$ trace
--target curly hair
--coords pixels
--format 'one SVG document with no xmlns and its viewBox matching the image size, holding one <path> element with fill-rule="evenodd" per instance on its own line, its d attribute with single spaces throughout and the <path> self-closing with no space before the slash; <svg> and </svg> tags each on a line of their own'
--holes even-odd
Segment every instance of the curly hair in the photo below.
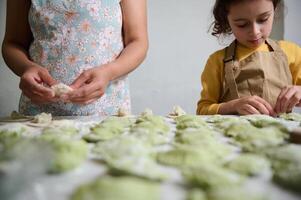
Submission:
<svg viewBox="0 0 301 200">
<path fill-rule="evenodd" d="M 213 10 L 214 21 L 212 24 L 212 30 L 211 34 L 214 36 L 218 36 L 223 34 L 225 35 L 229 35 L 232 33 L 231 28 L 228 21 L 227 17 L 229 12 L 229 7 L 234 4 L 240 2 L 242 2 L 242 0 L 216 0 Z M 279 4 L 282 3 L 282 0 L 270 0 L 273 2 L 274 8 L 275 10 Z M 248 0 L 243 0 L 246 1 Z"/>
</svg>

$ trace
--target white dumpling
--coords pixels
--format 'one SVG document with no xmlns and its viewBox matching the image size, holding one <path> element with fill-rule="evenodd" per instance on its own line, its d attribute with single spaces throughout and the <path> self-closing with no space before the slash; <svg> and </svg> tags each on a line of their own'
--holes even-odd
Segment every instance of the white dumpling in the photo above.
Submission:
<svg viewBox="0 0 301 200">
<path fill-rule="evenodd" d="M 73 89 L 67 85 L 63 84 L 64 83 L 60 83 L 52 86 L 51 87 L 53 90 L 55 94 L 55 96 L 60 96 L 69 92 L 73 91 Z"/>
</svg>

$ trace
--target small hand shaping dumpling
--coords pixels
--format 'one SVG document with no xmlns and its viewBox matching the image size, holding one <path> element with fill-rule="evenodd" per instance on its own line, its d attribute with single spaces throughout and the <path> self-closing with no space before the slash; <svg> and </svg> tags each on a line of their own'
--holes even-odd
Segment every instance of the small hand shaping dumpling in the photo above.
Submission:
<svg viewBox="0 0 301 200">
<path fill-rule="evenodd" d="M 55 96 L 59 96 L 58 97 L 64 94 L 66 94 L 74 90 L 70 87 L 62 83 L 57 84 L 50 87 L 53 89 L 53 90 L 55 94 Z"/>
</svg>

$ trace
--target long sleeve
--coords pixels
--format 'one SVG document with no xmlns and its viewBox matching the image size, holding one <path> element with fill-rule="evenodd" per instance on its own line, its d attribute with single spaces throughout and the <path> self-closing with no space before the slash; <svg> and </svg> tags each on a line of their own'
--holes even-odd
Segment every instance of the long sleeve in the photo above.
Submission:
<svg viewBox="0 0 301 200">
<path fill-rule="evenodd" d="M 201 97 L 197 105 L 197 114 L 204 115 L 206 115 L 217 114 L 220 105 L 219 102 L 220 95 L 222 90 L 223 72 L 223 67 L 222 58 L 223 56 L 221 51 L 219 51 L 209 57 L 209 58 L 203 72 L 202 71 L 201 80 L 202 86 Z"/>
<path fill-rule="evenodd" d="M 287 56 L 289 66 L 292 76 L 294 86 L 295 85 L 301 85 L 301 49 L 297 44 L 286 41 L 279 41 L 279 43 L 281 47 Z"/>
</svg>

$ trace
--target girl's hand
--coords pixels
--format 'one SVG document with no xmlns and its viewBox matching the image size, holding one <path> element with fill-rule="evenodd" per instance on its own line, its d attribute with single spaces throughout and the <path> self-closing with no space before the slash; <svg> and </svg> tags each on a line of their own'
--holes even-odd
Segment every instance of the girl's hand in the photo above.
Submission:
<svg viewBox="0 0 301 200">
<path fill-rule="evenodd" d="M 87 70 L 80 74 L 80 76 L 70 85 L 74 90 L 63 97 L 64 100 L 79 104 L 89 104 L 95 101 L 101 97 L 104 94 L 107 87 L 111 79 L 110 77 L 109 68 L 105 66 L 101 66 L 103 67 L 98 67 Z"/>
<path fill-rule="evenodd" d="M 28 97 L 33 103 L 38 104 L 43 104 L 56 101 L 55 95 L 53 91 L 53 90 L 48 87 L 44 86 L 46 85 L 51 86 L 57 83 L 56 82 L 52 77 L 51 77 L 49 73 L 45 68 L 39 66 L 35 66 L 27 69 L 22 75 L 20 80 L 19 87 L 22 91 L 24 95 Z"/>
<path fill-rule="evenodd" d="M 301 101 L 300 103 L 301 97 L 301 86 L 288 86 L 284 88 L 283 88 L 278 97 L 277 100 L 275 107 L 275 112 L 279 114 L 280 113 L 292 112 L 293 107 L 297 106 L 301 106 Z"/>
<path fill-rule="evenodd" d="M 258 114 L 263 114 L 267 115 L 276 116 L 276 115 L 271 105 L 266 101 L 262 98 L 257 96 L 249 96 L 247 97 L 243 97 L 239 99 L 235 100 L 233 106 L 237 113 L 241 115 Z"/>
</svg>

